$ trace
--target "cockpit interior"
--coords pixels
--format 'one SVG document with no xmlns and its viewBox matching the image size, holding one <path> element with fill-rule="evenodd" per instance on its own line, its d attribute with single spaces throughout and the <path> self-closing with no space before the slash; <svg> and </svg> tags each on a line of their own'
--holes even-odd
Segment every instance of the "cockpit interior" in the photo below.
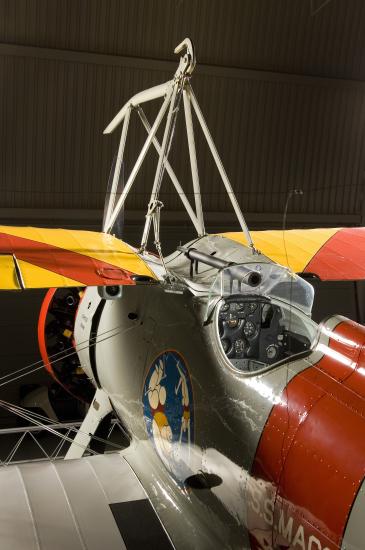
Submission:
<svg viewBox="0 0 365 550">
<path fill-rule="evenodd" d="M 221 300 L 217 313 L 219 339 L 224 353 L 233 366 L 243 372 L 250 373 L 255 372 L 302 353 L 309 351 L 317 333 L 317 326 L 309 317 L 288 304 L 260 295 L 252 294 L 248 295 L 236 294 Z"/>
</svg>

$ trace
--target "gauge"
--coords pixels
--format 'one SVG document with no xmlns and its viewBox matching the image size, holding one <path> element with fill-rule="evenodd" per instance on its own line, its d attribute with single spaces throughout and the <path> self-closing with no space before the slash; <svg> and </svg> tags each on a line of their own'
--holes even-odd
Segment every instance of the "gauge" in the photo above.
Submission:
<svg viewBox="0 0 365 550">
<path fill-rule="evenodd" d="M 221 307 L 221 312 L 225 312 L 229 310 L 230 306 L 230 304 L 228 303 L 223 303 Z"/>
<path fill-rule="evenodd" d="M 255 303 L 249 303 L 247 307 L 247 308 L 249 312 L 249 313 L 253 313 L 256 309 L 257 308 L 257 304 Z"/>
<path fill-rule="evenodd" d="M 237 355 L 242 355 L 245 349 L 245 343 L 243 339 L 237 339 L 235 342 L 234 347 L 235 345 L 235 351 Z"/>
<path fill-rule="evenodd" d="M 255 334 L 256 330 L 256 328 L 255 324 L 251 321 L 247 321 L 244 326 L 243 331 L 246 337 L 251 337 Z"/>
<path fill-rule="evenodd" d="M 231 312 L 228 316 L 227 321 L 228 325 L 230 328 L 234 328 L 237 327 L 239 321 L 237 315 L 232 313 Z"/>
<path fill-rule="evenodd" d="M 228 339 L 222 339 L 221 341 L 224 352 L 227 353 L 227 351 L 228 351 L 230 347 L 230 343 Z"/>
<path fill-rule="evenodd" d="M 245 309 L 245 303 L 237 303 L 236 305 L 236 309 L 237 311 L 241 311 Z"/>
<path fill-rule="evenodd" d="M 266 350 L 266 354 L 268 359 L 270 360 L 274 360 L 278 353 L 278 348 L 275 344 L 271 344 L 273 345 L 268 346 Z"/>
</svg>

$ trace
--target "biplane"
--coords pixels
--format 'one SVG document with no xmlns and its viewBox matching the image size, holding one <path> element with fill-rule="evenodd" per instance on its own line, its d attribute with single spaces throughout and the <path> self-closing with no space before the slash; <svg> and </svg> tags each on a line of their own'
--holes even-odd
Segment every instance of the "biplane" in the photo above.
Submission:
<svg viewBox="0 0 365 550">
<path fill-rule="evenodd" d="M 365 327 L 338 314 L 315 324 L 311 317 L 314 295 L 311 276 L 323 281 L 365 279 L 365 228 L 341 228 L 250 232 L 190 82 L 196 62 L 193 43 L 187 38 L 174 50 L 181 56 L 172 80 L 134 95 L 106 128 L 105 135 L 121 127 L 120 143 L 113 169 L 102 232 L 3 226 L 0 230 L 0 288 L 22 291 L 34 288 L 49 288 L 40 311 L 38 334 L 44 368 L 69 392 L 90 404 L 85 418 L 63 461 L 24 464 L 0 469 L 0 537 L 2 549 L 134 549 L 142 547 L 188 549 L 301 549 L 305 550 L 362 549 L 365 545 Z M 202 130 L 237 219 L 238 232 L 206 234 L 201 197 L 193 118 Z M 149 149 L 155 148 L 158 159 L 139 247 L 131 246 L 112 233 Z M 164 257 L 160 241 L 161 187 L 164 174 L 169 177 L 197 233 L 195 238 Z M 184 114 L 195 200 L 191 203 L 168 159 L 178 111 Z M 117 453 L 83 456 L 93 438 L 111 413 L 117 416 L 128 434 L 129 446 Z M 125 183 L 120 184 L 124 153 L 131 116 L 141 119 L 147 138 Z M 163 100 L 154 122 L 150 124 L 143 109 L 144 102 Z M 68 341 L 62 361 L 55 360 L 55 343 Z M 156 135 L 163 120 L 165 125 L 161 142 Z M 147 250 L 152 233 L 155 251 Z"/>
</svg>

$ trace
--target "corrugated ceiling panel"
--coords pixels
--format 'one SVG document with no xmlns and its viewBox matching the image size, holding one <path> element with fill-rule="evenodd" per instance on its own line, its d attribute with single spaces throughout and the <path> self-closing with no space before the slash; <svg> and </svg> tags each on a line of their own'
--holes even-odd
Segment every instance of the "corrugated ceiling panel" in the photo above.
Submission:
<svg viewBox="0 0 365 550">
<path fill-rule="evenodd" d="M 200 62 L 218 65 L 263 69 L 276 71 L 358 79 L 365 79 L 365 61 L 363 53 L 363 31 L 365 20 L 365 3 L 361 0 L 227 0 L 105 0 L 22 0 L 0 0 L 0 41 L 27 45 L 164 59 L 173 59 L 173 47 L 187 35 L 192 37 L 196 44 Z"/>
<path fill-rule="evenodd" d="M 304 196 L 291 200 L 290 211 L 324 214 L 353 214 L 359 212 L 361 205 L 360 188 L 363 184 L 364 164 L 364 134 L 365 122 L 364 93 L 359 89 L 291 82 L 209 77 L 196 74 L 193 85 L 235 190 L 245 211 L 282 213 L 289 189 L 303 188 Z M 118 141 L 118 134 L 108 137 L 102 135 L 102 130 L 127 99 L 137 91 L 165 80 L 170 76 L 160 71 L 146 71 L 109 66 L 15 57 L 0 57 L 1 104 L 0 121 L 1 154 L 0 177 L 1 207 L 102 208 L 110 166 Z M 215 211 L 230 211 L 230 206 L 201 135 L 197 133 L 200 175 L 205 209 Z M 155 154 L 152 150 L 147 164 L 137 180 L 134 193 L 127 204 L 129 209 L 140 209 L 146 205 L 154 174 Z M 171 151 L 171 160 L 181 181 L 192 191 L 186 145 L 178 145 Z M 127 153 L 127 175 L 145 137 L 144 130 L 131 132 Z M 181 209 L 179 198 L 171 195 L 172 186 L 166 182 L 163 188 L 163 199 L 169 209 Z M 181 122 L 176 131 L 178 139 L 187 139 Z"/>
</svg>

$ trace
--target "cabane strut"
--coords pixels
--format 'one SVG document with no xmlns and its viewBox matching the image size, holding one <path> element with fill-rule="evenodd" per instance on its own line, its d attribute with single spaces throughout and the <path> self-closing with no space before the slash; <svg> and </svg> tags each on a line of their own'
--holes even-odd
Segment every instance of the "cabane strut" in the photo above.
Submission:
<svg viewBox="0 0 365 550">
<path fill-rule="evenodd" d="M 250 247 L 255 250 L 249 230 L 201 110 L 190 83 L 190 78 L 196 64 L 194 48 L 191 40 L 187 38 L 174 49 L 176 54 L 184 52 L 180 58 L 179 65 L 172 80 L 141 92 L 132 97 L 123 107 L 106 128 L 103 134 L 110 134 L 123 122 L 122 130 L 108 205 L 103 228 L 103 232 L 110 232 L 126 200 L 151 144 L 155 147 L 158 157 L 158 162 L 147 210 L 145 224 L 140 246 L 140 252 L 145 252 L 152 223 L 153 225 L 156 248 L 163 263 L 159 233 L 160 225 L 160 212 L 163 205 L 159 198 L 163 175 L 166 170 L 194 226 L 198 236 L 203 236 L 205 232 L 193 123 L 192 106 L 206 140 L 241 228 Z M 194 210 L 168 160 L 172 140 L 181 97 L 183 102 L 195 204 Z M 134 166 L 116 203 L 115 202 L 130 119 L 131 111 L 135 109 L 147 133 L 147 137 Z M 154 122 L 151 127 L 141 104 L 163 97 L 164 99 Z M 166 120 L 162 143 L 156 138 L 156 134 L 167 112 Z"/>
</svg>

